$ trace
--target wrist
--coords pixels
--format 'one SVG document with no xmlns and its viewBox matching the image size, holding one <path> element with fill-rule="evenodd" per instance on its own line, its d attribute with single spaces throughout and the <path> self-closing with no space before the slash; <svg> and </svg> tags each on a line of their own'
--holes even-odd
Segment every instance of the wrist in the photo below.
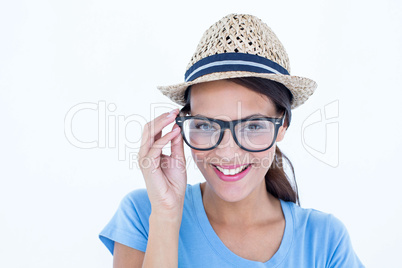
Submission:
<svg viewBox="0 0 402 268">
<path fill-rule="evenodd" d="M 178 248 L 180 231 L 181 221 L 181 213 L 169 214 L 165 210 L 160 213 L 153 209 L 149 218 L 149 226 L 148 241 L 145 255 L 144 256 L 143 267 L 178 267 Z"/>
<path fill-rule="evenodd" d="M 150 217 L 149 221 L 156 224 L 160 224 L 159 223 L 164 225 L 169 224 L 175 226 L 173 225 L 181 224 L 183 210 L 174 212 L 161 211 L 153 210 L 150 215 Z"/>
</svg>

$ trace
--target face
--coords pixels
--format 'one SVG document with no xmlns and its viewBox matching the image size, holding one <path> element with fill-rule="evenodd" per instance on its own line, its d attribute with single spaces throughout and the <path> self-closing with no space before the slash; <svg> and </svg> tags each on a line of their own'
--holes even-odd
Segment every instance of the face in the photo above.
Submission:
<svg viewBox="0 0 402 268">
<path fill-rule="evenodd" d="M 231 135 L 230 130 L 226 129 L 221 142 L 216 148 L 208 151 L 202 151 L 191 149 L 193 158 L 207 182 L 207 187 L 210 187 L 217 196 L 228 202 L 234 202 L 239 201 L 251 195 L 262 188 L 265 189 L 265 181 L 264 177 L 272 163 L 276 146 L 276 143 L 268 150 L 261 152 L 249 152 L 240 148 L 236 143 Z M 206 117 L 228 121 L 240 119 L 253 114 L 262 114 L 261 117 L 271 117 L 278 118 L 282 116 L 276 113 L 275 107 L 271 100 L 266 96 L 255 92 L 245 87 L 226 80 L 220 80 L 193 85 L 191 92 L 191 115 L 201 115 Z M 216 171 L 214 165 L 222 166 L 239 165 L 250 165 L 247 174 L 239 180 L 229 181 L 221 178 Z M 276 140 L 277 142 L 283 139 L 286 129 L 281 125 Z"/>
</svg>

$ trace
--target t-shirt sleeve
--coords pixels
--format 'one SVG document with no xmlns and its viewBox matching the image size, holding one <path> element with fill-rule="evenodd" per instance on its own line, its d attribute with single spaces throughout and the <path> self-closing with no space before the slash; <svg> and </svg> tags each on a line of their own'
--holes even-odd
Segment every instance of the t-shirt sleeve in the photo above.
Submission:
<svg viewBox="0 0 402 268">
<path fill-rule="evenodd" d="M 138 189 L 129 193 L 122 199 L 118 208 L 113 217 L 99 234 L 99 238 L 111 253 L 113 256 L 114 246 L 114 241 L 138 250 L 145 252 L 148 239 L 149 221 L 149 217 L 151 210 L 151 205 L 149 201 L 146 189 Z"/>
<path fill-rule="evenodd" d="M 332 252 L 330 255 L 329 262 L 327 267 L 332 268 L 350 267 L 357 268 L 365 267 L 360 260 L 353 249 L 350 237 L 348 232 L 344 224 L 337 218 L 330 213 L 330 222 L 329 227 L 330 229 L 329 240 L 331 244 Z"/>
</svg>

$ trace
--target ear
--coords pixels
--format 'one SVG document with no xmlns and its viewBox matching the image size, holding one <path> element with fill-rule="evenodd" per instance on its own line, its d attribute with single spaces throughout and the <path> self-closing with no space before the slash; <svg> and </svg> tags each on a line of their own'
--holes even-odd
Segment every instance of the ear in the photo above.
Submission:
<svg viewBox="0 0 402 268">
<path fill-rule="evenodd" d="M 287 124 L 283 125 L 285 126 L 282 126 L 279 128 L 276 140 L 276 142 L 278 142 L 282 141 L 285 135 L 287 128 Z"/>
</svg>

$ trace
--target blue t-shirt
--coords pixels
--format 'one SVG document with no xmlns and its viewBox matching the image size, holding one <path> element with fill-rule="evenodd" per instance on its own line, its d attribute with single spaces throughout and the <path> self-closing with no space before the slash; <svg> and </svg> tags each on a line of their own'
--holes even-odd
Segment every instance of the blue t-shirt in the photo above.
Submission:
<svg viewBox="0 0 402 268">
<path fill-rule="evenodd" d="M 314 209 L 304 209 L 293 203 L 280 200 L 286 223 L 282 240 L 278 251 L 265 263 L 249 260 L 238 256 L 228 249 L 215 232 L 210 223 L 203 206 L 200 183 L 192 185 L 188 184 L 186 189 L 182 220 L 179 235 L 178 260 L 179 267 L 263 267 L 295 267 L 299 268 L 306 267 L 310 268 L 317 267 L 344 267 L 349 268 L 364 267 L 352 248 L 351 240 L 344 224 L 334 216 Z M 115 214 L 98 236 L 113 255 L 114 241 L 136 249 L 145 252 L 147 244 L 149 227 L 149 218 L 151 211 L 151 206 L 146 189 L 136 189 L 125 196 L 122 200 L 118 209 Z"/>
</svg>

